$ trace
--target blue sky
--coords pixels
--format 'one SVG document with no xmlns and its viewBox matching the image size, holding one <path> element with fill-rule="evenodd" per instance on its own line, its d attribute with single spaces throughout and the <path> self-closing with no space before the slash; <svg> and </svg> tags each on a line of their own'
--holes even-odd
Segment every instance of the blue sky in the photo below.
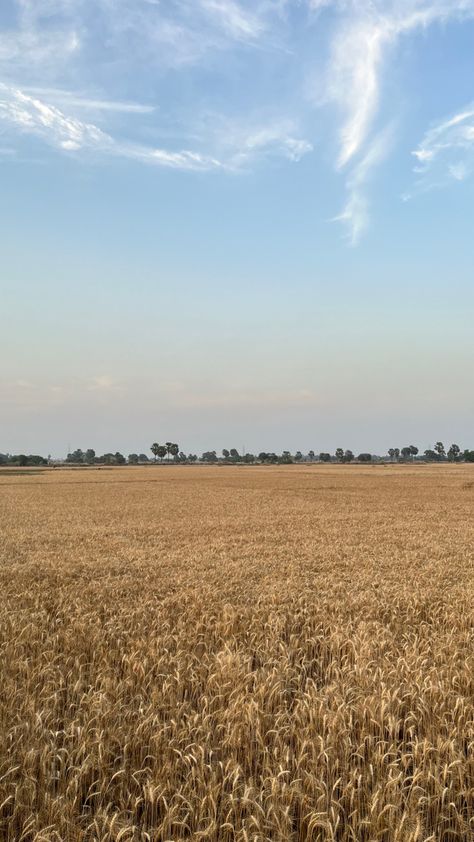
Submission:
<svg viewBox="0 0 474 842">
<path fill-rule="evenodd" d="M 472 378 L 473 346 L 474 0 L 120 0 L 3 0 L 0 12 L 0 151 L 2 259 L 0 282 L 2 306 L 0 451 L 39 451 L 62 455 L 68 446 L 129 451 L 146 449 L 153 440 L 176 440 L 188 451 L 246 445 L 246 449 L 385 449 L 414 442 L 424 448 L 440 437 L 474 447 Z"/>
</svg>

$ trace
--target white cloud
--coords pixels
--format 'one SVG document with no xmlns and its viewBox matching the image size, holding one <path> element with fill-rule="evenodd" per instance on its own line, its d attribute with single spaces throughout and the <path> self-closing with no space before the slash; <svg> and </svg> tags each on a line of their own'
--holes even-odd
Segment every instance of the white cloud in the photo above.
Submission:
<svg viewBox="0 0 474 842">
<path fill-rule="evenodd" d="M 53 88 L 31 87 L 28 86 L 22 89 L 24 93 L 47 100 L 51 103 L 58 106 L 76 110 L 99 112 L 109 112 L 140 115 L 154 113 L 156 109 L 154 106 L 140 103 L 101 99 L 95 98 L 65 90 Z"/>
<path fill-rule="evenodd" d="M 76 153 L 87 151 L 185 171 L 234 170 L 241 168 L 262 155 L 277 154 L 295 162 L 312 149 L 311 143 L 289 134 L 285 125 L 260 127 L 248 132 L 234 130 L 224 143 L 218 133 L 207 137 L 206 144 L 214 152 L 182 149 L 174 150 L 152 147 L 115 138 L 95 125 L 64 114 L 60 109 L 22 91 L 0 83 L 0 120 L 20 133 L 39 137 L 50 145 L 63 151 Z"/>
<path fill-rule="evenodd" d="M 474 0 L 356 0 L 346 2 L 339 0 L 329 3 L 309 0 L 311 7 L 320 8 L 329 4 L 339 11 L 340 19 L 333 37 L 330 58 L 326 74 L 323 102 L 336 105 L 341 115 L 338 138 L 337 168 L 341 170 L 352 164 L 353 169 L 347 180 L 348 198 L 345 208 L 338 219 L 348 223 L 351 230 L 351 242 L 356 244 L 369 223 L 368 201 L 365 195 L 364 186 L 379 158 L 374 152 L 380 141 L 370 141 L 382 101 L 383 74 L 389 57 L 393 55 L 398 42 L 401 38 L 435 23 L 457 18 L 474 17 Z M 433 148 L 426 144 L 414 153 L 423 166 L 435 155 Z M 466 176 L 458 164 L 451 172 L 452 177 L 460 179 Z"/>
<path fill-rule="evenodd" d="M 269 115 L 266 122 L 262 122 L 262 117 L 250 117 L 243 121 L 223 119 L 216 115 L 212 115 L 207 122 L 212 124 L 212 132 L 214 136 L 214 142 L 232 168 L 236 169 L 246 167 L 259 158 L 272 156 L 283 157 L 292 162 L 298 162 L 313 150 L 313 144 L 300 136 L 299 128 L 296 122 L 288 119 L 284 120 L 273 119 Z"/>
<path fill-rule="evenodd" d="M 245 169 L 260 159 L 278 157 L 296 162 L 313 149 L 312 137 L 303 137 L 299 126 L 309 122 L 298 86 L 307 70 L 309 40 L 318 32 L 312 67 L 322 81 L 325 102 L 337 111 L 337 149 L 334 155 L 336 169 L 345 173 L 348 196 L 340 218 L 350 225 L 351 241 L 356 243 L 369 223 L 369 203 L 364 189 L 380 159 L 373 151 L 380 147 L 380 115 L 391 106 L 384 99 L 384 78 L 400 40 L 438 22 L 474 17 L 474 0 L 134 0 L 10 0 L 16 13 L 0 34 L 0 120 L 9 128 L 8 146 L 14 133 L 35 136 L 64 153 L 106 155 L 174 169 L 200 171 Z M 442 161 L 448 178 L 460 181 L 468 177 L 473 167 L 469 151 L 460 146 L 461 138 L 470 147 L 468 115 L 460 114 L 438 127 L 440 141 L 448 136 L 454 157 L 439 148 L 436 136 L 427 137 L 414 154 L 421 174 Z M 256 71 L 265 101 L 256 119 L 232 116 L 232 107 L 243 113 L 239 73 L 245 81 L 250 48 L 258 48 Z M 222 103 L 223 83 L 232 78 L 228 119 L 210 120 L 201 133 L 195 133 L 201 114 L 213 106 L 209 91 Z M 282 94 L 283 54 L 295 83 L 294 97 Z M 320 48 L 325 38 L 329 45 L 329 60 L 323 68 Z M 262 66 L 271 51 L 279 54 L 275 65 Z M 191 78 L 191 66 L 200 62 L 202 77 Z M 251 113 L 257 110 L 251 91 L 245 91 Z M 184 85 L 176 85 L 177 72 L 183 73 Z M 160 120 L 147 119 L 156 112 Z"/>
<path fill-rule="evenodd" d="M 306 154 L 312 151 L 313 147 L 312 144 L 305 140 L 298 139 L 289 134 L 285 127 L 273 126 L 257 130 L 255 133 L 249 135 L 244 141 L 243 148 L 251 152 L 262 149 L 266 150 L 273 148 L 280 151 L 289 159 L 297 162 Z"/>
<path fill-rule="evenodd" d="M 209 14 L 217 25 L 221 27 L 228 35 L 237 40 L 255 39 L 259 37 L 265 28 L 263 21 L 256 15 L 247 11 L 233 0 L 200 0 L 200 4 L 203 10 Z"/>
<path fill-rule="evenodd" d="M 432 127 L 425 135 L 418 148 L 412 152 L 417 162 L 415 172 L 420 176 L 418 184 L 419 189 L 429 187 L 432 183 L 439 185 L 451 180 L 463 181 L 469 177 L 474 170 L 474 105 L 470 105 L 450 118 Z"/>
<path fill-rule="evenodd" d="M 378 135 L 372 142 L 365 155 L 354 168 L 347 181 L 348 198 L 342 213 L 336 217 L 334 221 L 342 222 L 348 227 L 348 238 L 351 245 L 356 246 L 370 225 L 369 202 L 367 196 L 367 181 L 372 177 L 375 170 L 386 158 L 390 150 L 393 138 L 393 128 L 389 127 Z"/>
<path fill-rule="evenodd" d="M 380 0 L 372 1 L 352 3 L 349 14 L 344 3 L 345 13 L 333 39 L 332 52 L 327 73 L 326 100 L 334 102 L 341 109 L 343 116 L 339 139 L 340 146 L 338 165 L 341 169 L 359 153 L 367 139 L 378 111 L 381 95 L 381 77 L 388 57 L 402 35 L 406 35 L 436 22 L 460 15 L 474 14 L 474 0 L 452 0 L 448 3 L 443 0 Z"/>
<path fill-rule="evenodd" d="M 105 148 L 111 145 L 111 138 L 94 125 L 82 122 L 74 118 L 67 117 L 58 109 L 24 93 L 20 90 L 13 89 L 0 83 L 0 119 L 15 127 L 21 132 L 42 137 L 57 147 L 70 151 L 86 147 L 98 147 Z"/>
<path fill-rule="evenodd" d="M 0 28 L 0 76 L 19 74 L 29 75 L 40 72 L 50 73 L 59 68 L 63 68 L 81 52 L 80 20 L 74 15 L 50 22 L 45 12 L 52 5 L 44 2 L 33 4 L 21 0 L 17 5 L 17 26 Z M 48 25 L 43 25 L 45 17 Z"/>
<path fill-rule="evenodd" d="M 115 140 L 111 135 L 103 131 L 95 125 L 67 116 L 56 107 L 48 104 L 19 90 L 0 84 L 0 119 L 24 134 L 30 134 L 41 138 L 49 144 L 66 152 L 77 152 L 85 150 L 176 168 L 191 170 L 210 169 L 220 167 L 220 162 L 210 157 L 188 151 L 175 152 L 135 145 Z"/>
<path fill-rule="evenodd" d="M 184 150 L 176 152 L 162 149 L 149 149 L 145 147 L 123 147 L 119 147 L 121 154 L 127 157 L 132 157 L 139 161 L 146 163 L 153 163 L 170 168 L 184 170 L 199 170 L 204 171 L 226 167 L 224 163 L 213 157 L 188 150 Z"/>
</svg>

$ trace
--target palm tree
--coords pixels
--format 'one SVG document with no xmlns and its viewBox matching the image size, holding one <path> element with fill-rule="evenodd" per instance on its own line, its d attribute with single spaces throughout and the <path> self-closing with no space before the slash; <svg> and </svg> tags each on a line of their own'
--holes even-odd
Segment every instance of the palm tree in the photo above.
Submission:
<svg viewBox="0 0 474 842">
<path fill-rule="evenodd" d="M 179 451 L 179 445 L 175 443 L 172 443 L 171 445 L 170 452 L 173 457 L 176 458 L 177 455 L 178 457 Z"/>
<path fill-rule="evenodd" d="M 166 449 L 168 456 L 168 462 L 171 452 L 171 448 L 173 447 L 173 443 L 171 442 L 166 442 Z"/>
<path fill-rule="evenodd" d="M 156 463 L 157 456 L 159 456 L 160 446 L 157 442 L 153 443 L 150 449 L 154 456 L 154 460 Z"/>
<path fill-rule="evenodd" d="M 165 446 L 161 445 L 160 445 L 158 449 L 158 454 L 157 454 L 160 459 L 161 463 L 162 462 L 167 453 L 167 449 Z"/>
</svg>

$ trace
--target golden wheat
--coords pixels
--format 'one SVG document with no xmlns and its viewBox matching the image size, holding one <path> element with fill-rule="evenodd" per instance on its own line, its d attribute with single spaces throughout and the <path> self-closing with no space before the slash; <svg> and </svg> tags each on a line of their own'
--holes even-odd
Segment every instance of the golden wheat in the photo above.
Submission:
<svg viewBox="0 0 474 842">
<path fill-rule="evenodd" d="M 0 839 L 9 842 L 168 842 L 187 839 L 214 842 L 330 842 L 471 842 L 474 838 L 474 469 L 468 466 L 398 467 L 317 466 L 278 468 L 150 468 L 0 474 L 0 567 L 2 590 L 0 620 Z"/>
</svg>

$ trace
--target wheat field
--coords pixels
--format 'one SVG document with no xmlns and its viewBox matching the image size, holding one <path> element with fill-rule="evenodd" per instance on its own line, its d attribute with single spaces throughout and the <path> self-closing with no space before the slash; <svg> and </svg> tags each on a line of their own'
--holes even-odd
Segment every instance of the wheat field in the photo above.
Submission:
<svg viewBox="0 0 474 842">
<path fill-rule="evenodd" d="M 176 840 L 313 842 L 473 842 L 474 833 L 474 468 L 467 466 L 316 466 L 265 468 L 160 467 L 0 473 L 0 839 L 5 842 L 169 842 Z"/>
</svg>

